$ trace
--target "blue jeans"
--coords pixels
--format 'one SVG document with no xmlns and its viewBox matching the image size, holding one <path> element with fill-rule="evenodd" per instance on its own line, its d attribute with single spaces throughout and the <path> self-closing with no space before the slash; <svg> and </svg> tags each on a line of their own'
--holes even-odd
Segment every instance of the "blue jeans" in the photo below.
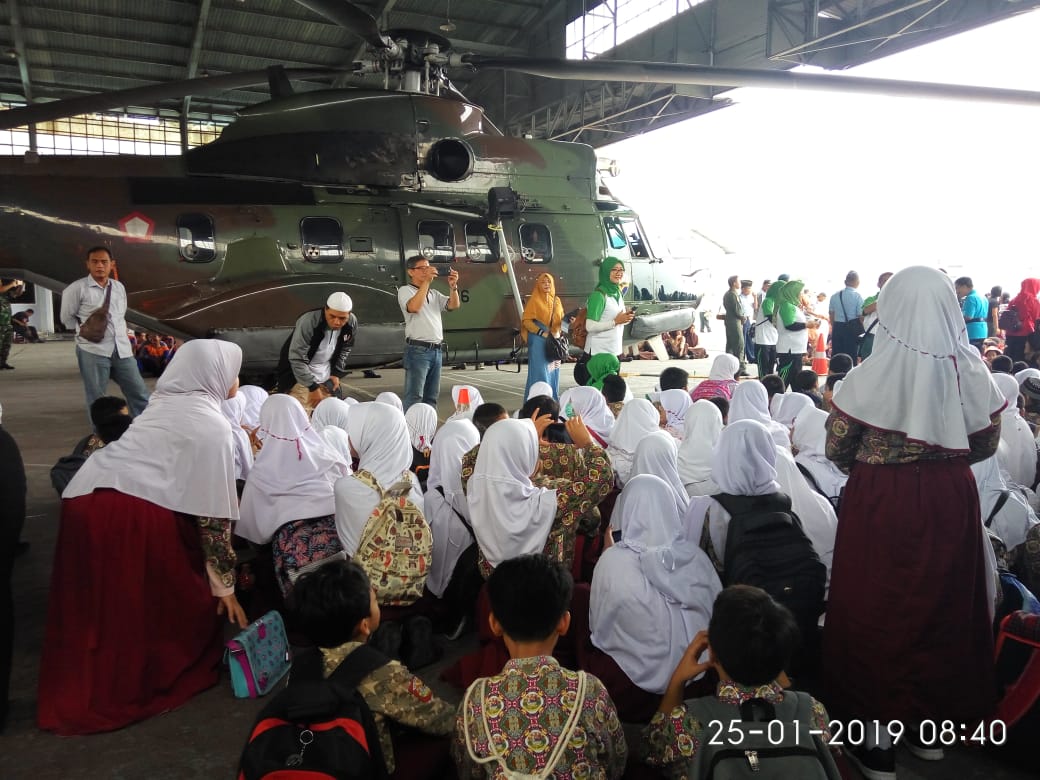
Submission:
<svg viewBox="0 0 1040 780">
<path fill-rule="evenodd" d="M 135 417 L 141 414 L 147 405 L 150 394 L 140 375 L 136 360 L 132 357 L 120 358 L 115 350 L 111 356 L 99 356 L 77 348 L 76 352 L 80 373 L 84 383 L 88 415 L 94 401 L 107 394 L 108 383 L 110 378 L 114 380 L 120 388 L 127 402 L 131 415 Z"/>
<path fill-rule="evenodd" d="M 545 347 L 546 339 L 539 335 L 528 332 L 528 375 L 523 399 L 527 399 L 531 386 L 536 382 L 542 381 L 548 383 L 553 391 L 553 398 L 558 400 L 559 368 L 550 372 L 545 353 Z"/>
<path fill-rule="evenodd" d="M 421 401 L 436 408 L 439 393 L 442 361 L 442 351 L 440 347 L 426 347 L 406 343 L 403 359 L 403 367 L 405 371 L 405 383 L 403 403 L 405 411 L 412 405 Z"/>
</svg>

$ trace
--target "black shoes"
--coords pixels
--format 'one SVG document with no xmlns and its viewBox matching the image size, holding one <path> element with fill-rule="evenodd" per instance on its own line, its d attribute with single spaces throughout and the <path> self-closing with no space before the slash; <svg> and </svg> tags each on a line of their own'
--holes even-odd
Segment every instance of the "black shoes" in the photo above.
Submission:
<svg viewBox="0 0 1040 780">
<path fill-rule="evenodd" d="M 884 749 L 875 747 L 869 749 L 864 746 L 846 748 L 845 753 L 851 763 L 861 774 L 867 780 L 896 780 L 895 761 L 895 748 Z"/>
<path fill-rule="evenodd" d="M 15 367 L 7 363 L 2 363 L 4 364 L 0 364 L 0 370 L 14 370 Z"/>
</svg>

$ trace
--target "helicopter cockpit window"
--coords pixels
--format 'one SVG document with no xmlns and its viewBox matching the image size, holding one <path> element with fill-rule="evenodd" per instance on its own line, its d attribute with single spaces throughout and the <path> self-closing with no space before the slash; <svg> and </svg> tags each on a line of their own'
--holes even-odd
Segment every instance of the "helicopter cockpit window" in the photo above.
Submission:
<svg viewBox="0 0 1040 780">
<path fill-rule="evenodd" d="M 465 225 L 465 235 L 468 260 L 475 263 L 490 262 L 498 261 L 499 253 L 498 236 L 497 232 L 489 227 L 486 221 L 467 221 Z"/>
<path fill-rule="evenodd" d="M 625 231 L 620 220 L 614 217 L 608 217 L 604 219 L 604 224 L 607 234 L 609 246 L 613 250 L 623 250 L 627 248 L 628 244 L 625 235 Z"/>
<path fill-rule="evenodd" d="M 316 263 L 337 263 L 342 261 L 344 257 L 343 248 L 344 238 L 342 225 L 337 219 L 326 217 L 306 217 L 301 220 L 301 236 L 304 260 Z"/>
<path fill-rule="evenodd" d="M 551 262 L 553 254 L 551 236 L 547 227 L 543 224 L 531 223 L 525 223 L 520 226 L 520 238 L 521 252 L 525 262 L 538 264 Z"/>
<path fill-rule="evenodd" d="M 453 227 L 450 222 L 438 220 L 425 220 L 418 223 L 418 239 L 419 253 L 433 263 L 448 263 L 453 261 L 455 256 L 455 243 Z"/>
<path fill-rule="evenodd" d="M 178 216 L 176 224 L 177 229 L 179 254 L 184 261 L 194 263 L 207 263 L 212 261 L 216 258 L 215 238 L 213 221 L 208 215 L 199 213 L 189 213 Z"/>
<path fill-rule="evenodd" d="M 647 258 L 651 257 L 650 250 L 643 236 L 641 228 L 638 222 L 633 219 L 625 219 L 621 220 L 625 235 L 627 236 L 631 255 L 635 258 Z"/>
</svg>

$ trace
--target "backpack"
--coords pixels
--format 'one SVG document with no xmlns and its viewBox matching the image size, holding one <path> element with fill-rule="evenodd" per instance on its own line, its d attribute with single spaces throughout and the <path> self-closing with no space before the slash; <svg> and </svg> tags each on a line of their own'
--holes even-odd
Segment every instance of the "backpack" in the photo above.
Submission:
<svg viewBox="0 0 1040 780">
<path fill-rule="evenodd" d="M 840 780 L 841 776 L 832 756 L 820 736 L 812 734 L 812 698 L 804 692 L 786 691 L 783 701 L 775 705 L 762 699 L 749 699 L 738 708 L 710 696 L 687 701 L 687 710 L 705 729 L 688 775 L 693 780 L 737 780 L 741 778 L 760 780 Z"/>
<path fill-rule="evenodd" d="M 723 585 L 746 584 L 763 589 L 792 612 L 802 632 L 803 642 L 808 642 L 815 634 L 819 616 L 823 613 L 826 581 L 826 569 L 803 530 L 800 519 L 791 510 L 790 498 L 781 493 L 759 496 L 737 496 L 722 493 L 712 497 L 731 514 L 723 559 Z"/>
<path fill-rule="evenodd" d="M 1017 331 L 1023 326 L 1019 312 L 1014 308 L 1009 307 L 999 314 L 998 319 L 998 327 L 1004 331 Z"/>
<path fill-rule="evenodd" d="M 322 679 L 320 651 L 299 655 L 294 663 L 288 687 L 272 699 L 258 715 L 240 759 L 238 780 L 332 780 L 363 780 L 388 777 L 373 715 L 356 687 L 364 677 L 387 663 L 390 659 L 371 647 L 363 645 L 351 653 L 328 679 Z"/>
<path fill-rule="evenodd" d="M 545 780 L 552 776 L 575 732 L 584 706 L 587 683 L 587 674 L 579 670 L 575 704 L 567 718 L 543 769 L 535 773 L 526 773 L 511 769 L 505 764 L 505 757 L 495 750 L 496 742 L 492 739 L 485 715 L 486 708 L 481 706 L 481 727 L 491 755 L 479 758 L 474 752 L 470 735 L 469 702 L 474 690 L 478 690 L 478 697 L 482 705 L 485 700 L 487 678 L 480 678 L 470 685 L 465 695 L 462 706 L 463 720 L 463 730 L 466 748 L 471 760 L 482 766 L 496 761 L 501 771 L 500 776 L 508 780 Z"/>
<path fill-rule="evenodd" d="M 587 340 L 587 306 L 579 307 L 569 322 L 568 336 L 570 344 L 584 350 Z"/>
<path fill-rule="evenodd" d="M 362 566 L 376 590 L 379 603 L 385 605 L 409 605 L 421 598 L 429 569 L 432 551 L 432 536 L 429 526 L 420 510 L 408 497 L 413 485 L 410 472 L 406 470 L 388 490 L 384 490 L 369 471 L 362 469 L 353 474 L 358 480 L 378 493 L 380 498 L 365 525 L 353 560 Z"/>
</svg>

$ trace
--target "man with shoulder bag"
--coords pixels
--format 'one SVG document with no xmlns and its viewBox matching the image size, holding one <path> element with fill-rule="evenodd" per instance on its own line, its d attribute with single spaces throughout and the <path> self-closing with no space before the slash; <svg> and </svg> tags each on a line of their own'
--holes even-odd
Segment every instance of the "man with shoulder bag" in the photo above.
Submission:
<svg viewBox="0 0 1040 780">
<path fill-rule="evenodd" d="M 859 354 L 860 338 L 865 332 L 863 317 L 864 302 L 857 290 L 860 282 L 858 274 L 854 271 L 850 271 L 845 278 L 845 288 L 831 296 L 829 307 L 829 314 L 832 336 L 832 356 L 838 354 L 848 354 L 856 362 Z"/>
</svg>

